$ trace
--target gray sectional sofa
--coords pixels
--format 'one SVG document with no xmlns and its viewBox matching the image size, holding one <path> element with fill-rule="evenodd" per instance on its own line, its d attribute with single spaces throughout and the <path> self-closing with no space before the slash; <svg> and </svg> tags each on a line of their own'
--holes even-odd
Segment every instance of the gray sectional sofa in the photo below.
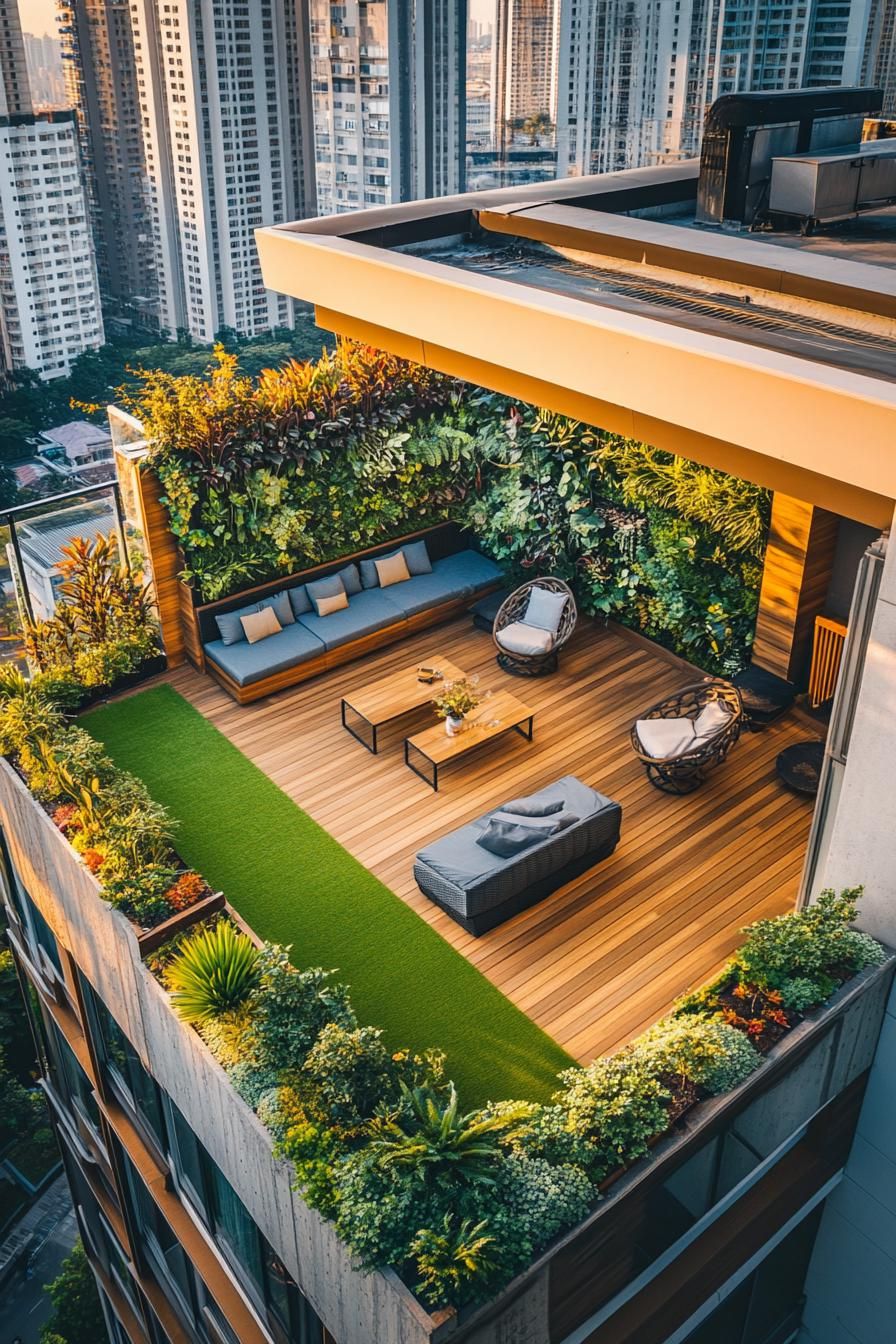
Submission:
<svg viewBox="0 0 896 1344">
<path fill-rule="evenodd" d="M 472 934 L 480 935 L 542 899 L 612 853 L 620 836 L 621 806 L 573 776 L 566 776 L 519 803 L 558 808 L 545 816 L 531 818 L 506 811 L 513 804 L 504 804 L 441 838 L 418 853 L 413 869 L 420 890 Z M 513 819 L 522 827 L 537 831 L 559 823 L 561 828 L 503 858 L 480 844 L 490 824 L 498 819 L 505 831 L 514 830 Z"/>
<path fill-rule="evenodd" d="M 446 524 L 304 572 L 195 609 L 201 668 L 217 679 L 242 704 L 302 680 L 466 610 L 473 600 L 503 582 L 500 568 L 473 547 L 470 538 L 454 525 Z M 423 541 L 430 572 L 412 573 L 409 579 L 380 588 L 373 562 L 411 546 L 420 559 L 419 543 Z M 318 614 L 308 593 L 308 585 L 341 575 L 349 605 L 325 615 Z M 241 631 L 239 616 L 271 605 L 281 625 L 279 632 L 250 644 Z"/>
</svg>

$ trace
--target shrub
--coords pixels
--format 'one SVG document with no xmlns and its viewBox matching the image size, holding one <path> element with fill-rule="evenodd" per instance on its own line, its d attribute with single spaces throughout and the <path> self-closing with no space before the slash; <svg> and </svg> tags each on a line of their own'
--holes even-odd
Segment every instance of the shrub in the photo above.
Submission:
<svg viewBox="0 0 896 1344">
<path fill-rule="evenodd" d="M 365 1120 L 372 1116 L 377 1106 L 395 1096 L 398 1089 L 394 1064 L 382 1041 L 382 1031 L 372 1027 L 356 1027 L 350 1030 L 332 1021 L 323 1028 L 305 1060 L 302 1070 L 303 1077 L 311 1084 L 319 1106 L 341 1130 L 349 1132 L 358 1130 Z"/>
<path fill-rule="evenodd" d="M 32 678 L 32 683 L 40 694 L 44 696 L 49 702 L 64 712 L 71 713 L 80 708 L 85 699 L 85 689 L 73 671 L 64 667 L 55 667 L 49 670 L 36 672 Z"/>
<path fill-rule="evenodd" d="M 458 1212 L 452 1190 L 443 1187 L 429 1188 L 409 1180 L 402 1170 L 379 1168 L 365 1148 L 336 1164 L 333 1177 L 334 1212 L 337 1232 L 353 1253 L 362 1268 L 373 1269 L 385 1264 L 401 1267 L 408 1258 L 412 1241 L 420 1227 L 438 1227 L 447 1212 Z"/>
<path fill-rule="evenodd" d="M 555 1095 L 553 1106 L 545 1108 L 536 1118 L 534 1129 L 535 1137 L 530 1146 L 535 1153 L 558 1163 L 571 1163 L 582 1167 L 596 1183 L 615 1169 L 629 1164 L 647 1153 L 649 1141 L 663 1131 L 668 1121 L 667 1110 L 670 1094 L 650 1064 L 629 1048 L 613 1056 L 597 1059 L 586 1068 L 566 1070 L 559 1077 L 565 1088 Z"/>
<path fill-rule="evenodd" d="M 150 928 L 168 918 L 173 912 L 167 898 L 167 894 L 176 875 L 176 870 L 168 864 L 148 865 L 130 873 L 111 877 L 104 874 L 103 895 L 114 906 L 141 927 Z"/>
<path fill-rule="evenodd" d="M 454 1214 L 447 1212 L 438 1228 L 422 1228 L 412 1239 L 409 1250 L 415 1262 L 419 1280 L 415 1291 L 432 1307 L 451 1305 L 456 1306 L 482 1293 L 497 1267 L 498 1259 L 487 1220 L 475 1224 L 469 1219 L 458 1220 Z"/>
<path fill-rule="evenodd" d="M 66 729 L 52 739 L 37 756 L 29 771 L 29 785 L 39 798 L 49 801 L 66 794 L 71 800 L 77 788 L 85 787 L 94 779 L 106 786 L 115 776 L 115 767 L 105 753 L 103 746 L 82 729 L 74 726 Z"/>
<path fill-rule="evenodd" d="M 262 1097 L 278 1087 L 279 1083 L 278 1076 L 270 1070 L 256 1065 L 250 1060 L 244 1060 L 234 1064 L 226 1070 L 235 1089 L 246 1103 L 255 1111 Z"/>
<path fill-rule="evenodd" d="M 246 1001 L 257 983 L 259 954 L 250 939 L 222 920 L 211 929 L 201 929 L 187 940 L 167 969 L 166 978 L 174 1009 L 184 1021 L 197 1023 L 236 1008 Z"/>
<path fill-rule="evenodd" d="M 856 915 L 862 888 L 843 890 L 839 895 L 829 889 L 822 892 L 813 905 L 777 918 L 758 921 L 746 929 L 747 937 L 735 960 L 742 982 L 783 993 L 785 986 L 796 979 L 802 982 L 797 988 L 798 1000 L 806 1006 L 809 1002 L 809 983 L 815 987 L 816 1004 L 829 997 L 838 982 L 870 964 L 880 963 L 884 955 L 880 945 L 865 935 L 848 927 Z"/>
<path fill-rule="evenodd" d="M 744 1080 L 762 1060 L 744 1034 L 717 1018 L 698 1018 L 681 1017 L 665 1019 L 639 1037 L 632 1048 L 658 1074 L 678 1075 L 715 1094 L 730 1090 Z"/>
<path fill-rule="evenodd" d="M 275 1069 L 300 1069 L 320 1033 L 327 1024 L 334 1023 L 350 1031 L 357 1025 L 346 987 L 331 980 L 331 973 L 318 968 L 299 972 L 289 963 L 288 949 L 266 944 L 259 959 L 259 982 L 253 1001 L 255 1021 L 256 1050 L 259 1058 Z"/>
<path fill-rule="evenodd" d="M 222 1066 L 229 1069 L 247 1060 L 254 1066 L 258 1066 L 253 1047 L 253 1013 L 251 1002 L 247 1001 L 236 1008 L 199 1023 L 198 1028 L 208 1047 Z"/>
<path fill-rule="evenodd" d="M 275 1136 L 277 1154 L 291 1161 L 295 1169 L 296 1187 L 307 1202 L 326 1216 L 333 1216 L 336 1208 L 336 1195 L 334 1187 L 335 1163 L 344 1151 L 334 1130 L 310 1115 L 298 1091 L 292 1086 L 280 1086 L 262 1095 L 258 1104 L 258 1116 Z"/>
<path fill-rule="evenodd" d="M 596 1197 L 596 1191 L 581 1168 L 571 1165 L 554 1165 L 543 1159 L 516 1153 L 506 1158 L 498 1168 L 496 1184 L 487 1202 L 489 1222 L 501 1251 L 500 1258 L 505 1277 L 509 1277 L 523 1269 L 536 1253 L 564 1231 L 582 1221 L 587 1215 Z"/>
<path fill-rule="evenodd" d="M 168 890 L 165 895 L 172 910 L 178 912 L 188 909 L 206 896 L 210 894 L 210 888 L 207 882 L 198 873 L 190 871 L 181 874 Z"/>
</svg>

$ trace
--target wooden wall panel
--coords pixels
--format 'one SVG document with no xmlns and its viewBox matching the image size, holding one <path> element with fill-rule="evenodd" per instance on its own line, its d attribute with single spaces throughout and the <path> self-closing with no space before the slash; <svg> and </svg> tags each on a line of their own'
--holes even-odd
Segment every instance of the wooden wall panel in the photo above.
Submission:
<svg viewBox="0 0 896 1344">
<path fill-rule="evenodd" d="M 124 497 L 140 516 L 133 520 L 140 529 L 153 580 L 164 648 L 170 668 L 181 665 L 185 658 L 185 641 L 180 606 L 180 591 L 183 586 L 178 576 L 183 568 L 183 560 L 169 525 L 167 511 L 161 502 L 162 486 L 155 473 L 145 467 L 145 457 L 117 449 L 115 455 L 116 466 Z"/>
<path fill-rule="evenodd" d="M 785 679 L 800 682 L 807 671 L 815 616 L 821 613 L 830 583 L 839 522 L 838 516 L 799 499 L 776 492 L 773 499 L 771 521 L 762 582 L 752 660 L 754 664 Z"/>
</svg>

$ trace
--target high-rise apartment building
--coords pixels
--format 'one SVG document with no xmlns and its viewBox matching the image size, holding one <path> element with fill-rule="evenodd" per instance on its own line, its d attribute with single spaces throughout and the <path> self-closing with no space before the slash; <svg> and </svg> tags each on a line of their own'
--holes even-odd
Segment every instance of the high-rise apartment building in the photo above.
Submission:
<svg viewBox="0 0 896 1344">
<path fill-rule="evenodd" d="M 37 110 L 67 106 L 66 94 L 59 38 L 47 32 L 40 36 L 26 32 L 23 36 L 32 100 Z"/>
<path fill-rule="evenodd" d="M 225 326 L 249 337 L 294 320 L 294 304 L 267 292 L 261 281 L 254 240 L 257 226 L 315 211 L 305 6 L 297 0 L 176 0 L 162 5 L 155 0 L 68 0 L 61 12 L 70 91 L 79 111 L 89 173 L 104 295 L 113 310 L 207 342 Z"/>
<path fill-rule="evenodd" d="M 466 0 L 382 0 L 310 0 L 311 56 L 318 213 L 325 214 L 463 190 L 465 158 L 465 61 L 467 13 Z"/>
<path fill-rule="evenodd" d="M 506 146 L 527 119 L 542 117 L 545 131 L 554 122 L 556 108 L 561 0 L 497 0 L 494 51 L 494 100 L 497 144 Z"/>
<path fill-rule="evenodd" d="M 151 326 L 158 323 L 158 291 L 149 194 L 138 93 L 138 81 L 130 7 L 126 0 L 65 0 L 59 7 L 59 27 L 65 42 L 64 63 L 69 104 L 77 109 L 83 161 L 88 188 L 101 294 L 106 313 Z"/>
<path fill-rule="evenodd" d="M 873 0 L 871 21 L 868 29 L 862 78 L 864 82 L 880 87 L 883 91 L 883 114 L 891 117 L 896 116 L 896 0 Z"/>
<path fill-rule="evenodd" d="M 103 344 L 103 326 L 86 197 L 81 179 L 76 120 L 73 111 L 33 112 L 17 0 L 0 0 L 0 329 L 6 366 L 12 370 L 31 368 L 47 379 L 66 375 L 78 353 Z"/>
<path fill-rule="evenodd" d="M 559 38 L 557 124 L 558 174 L 562 176 L 607 171 L 694 156 L 699 152 L 705 108 L 719 95 L 742 91 L 769 91 L 859 83 L 871 15 L 871 0 L 849 0 L 793 5 L 754 0 L 578 0 L 563 5 Z"/>
</svg>

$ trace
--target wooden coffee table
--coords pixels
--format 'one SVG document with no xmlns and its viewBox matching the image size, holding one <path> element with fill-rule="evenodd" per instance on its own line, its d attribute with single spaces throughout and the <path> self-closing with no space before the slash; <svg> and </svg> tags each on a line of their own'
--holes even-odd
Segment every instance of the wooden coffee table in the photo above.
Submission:
<svg viewBox="0 0 896 1344">
<path fill-rule="evenodd" d="M 341 700 L 341 725 L 358 741 L 374 754 L 378 753 L 378 730 L 386 724 L 430 702 L 446 681 L 462 680 L 466 674 L 448 659 L 433 657 L 360 687 Z M 442 679 L 429 684 L 418 681 L 418 668 L 422 665 L 437 668 L 442 674 Z M 347 711 L 360 721 L 356 726 L 350 721 Z M 370 731 L 365 737 L 362 724 Z"/>
<path fill-rule="evenodd" d="M 479 705 L 476 711 L 466 720 L 464 730 L 454 737 L 448 735 L 442 722 L 405 740 L 405 763 L 434 789 L 438 790 L 439 768 L 512 730 L 532 742 L 534 711 L 506 691 L 497 691 Z M 431 768 L 431 775 L 419 768 L 415 761 L 416 756 L 422 758 Z"/>
</svg>

